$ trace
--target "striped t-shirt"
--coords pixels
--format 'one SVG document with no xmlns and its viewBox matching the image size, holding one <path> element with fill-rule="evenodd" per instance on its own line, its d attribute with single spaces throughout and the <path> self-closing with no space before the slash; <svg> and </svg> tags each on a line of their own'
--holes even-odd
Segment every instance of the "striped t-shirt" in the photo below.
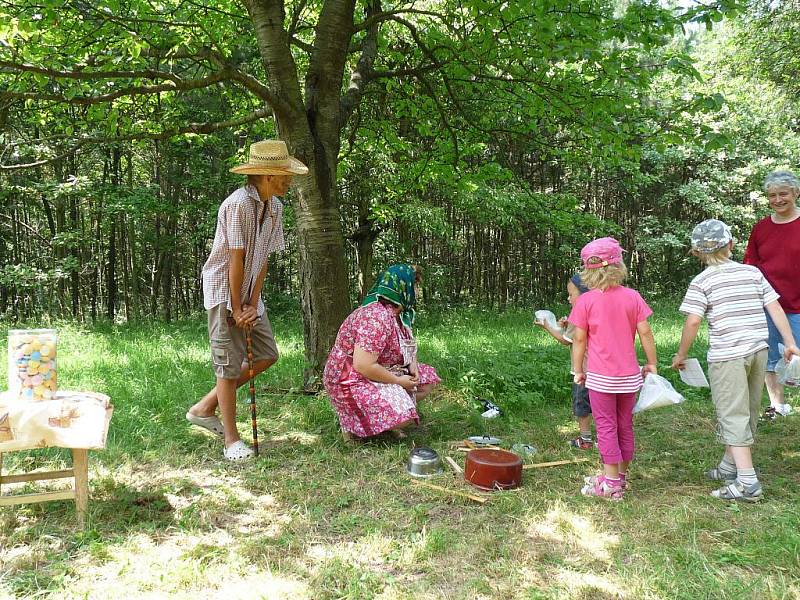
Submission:
<svg viewBox="0 0 800 600">
<path fill-rule="evenodd" d="M 767 347 L 768 332 L 764 306 L 780 298 L 758 268 L 730 261 L 721 265 L 709 266 L 692 280 L 679 310 L 686 315 L 691 314 L 707 318 L 709 330 L 709 350 L 707 358 L 709 364 L 743 357 Z"/>
</svg>

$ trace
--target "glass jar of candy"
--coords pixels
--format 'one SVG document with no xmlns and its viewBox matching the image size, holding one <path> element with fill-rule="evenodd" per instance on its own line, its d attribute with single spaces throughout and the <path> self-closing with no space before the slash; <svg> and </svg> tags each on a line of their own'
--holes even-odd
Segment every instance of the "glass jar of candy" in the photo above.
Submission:
<svg viewBox="0 0 800 600">
<path fill-rule="evenodd" d="M 23 400 L 34 401 L 48 400 L 55 397 L 57 390 L 57 331 L 52 329 L 34 329 L 30 330 L 8 330 L 8 375 L 9 391 L 12 396 Z"/>
</svg>

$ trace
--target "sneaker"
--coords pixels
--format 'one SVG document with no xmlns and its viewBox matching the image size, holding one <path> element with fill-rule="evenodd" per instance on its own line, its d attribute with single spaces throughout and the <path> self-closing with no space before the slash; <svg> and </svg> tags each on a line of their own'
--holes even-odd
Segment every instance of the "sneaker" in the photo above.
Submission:
<svg viewBox="0 0 800 600">
<path fill-rule="evenodd" d="M 777 412 L 775 408 L 769 405 L 765 410 L 762 416 L 762 419 L 767 422 L 771 422 L 774 421 L 777 415 Z"/>
<path fill-rule="evenodd" d="M 497 417 L 501 414 L 499 410 L 496 408 L 491 408 L 482 413 L 481 414 L 482 417 L 486 419 L 492 419 Z"/>
<path fill-rule="evenodd" d="M 588 441 L 583 438 L 579 436 L 577 438 L 569 440 L 569 445 L 573 448 L 581 450 L 590 450 L 594 449 L 595 443 L 590 440 Z"/>
<path fill-rule="evenodd" d="M 621 486 L 610 484 L 604 476 L 602 475 L 593 478 L 592 482 L 588 482 L 582 487 L 581 491 L 582 495 L 599 497 L 615 501 L 619 501 L 623 499 L 624 492 Z"/>
<path fill-rule="evenodd" d="M 793 413 L 792 406 L 788 404 L 781 404 L 773 406 L 774 411 L 777 415 L 784 416 L 788 416 Z"/>
<path fill-rule="evenodd" d="M 758 502 L 762 499 L 763 493 L 762 487 L 760 482 L 756 482 L 750 486 L 745 487 L 741 482 L 735 479 L 732 483 L 711 492 L 711 496 L 718 499 L 729 500 L 734 500 L 754 503 Z"/>
</svg>

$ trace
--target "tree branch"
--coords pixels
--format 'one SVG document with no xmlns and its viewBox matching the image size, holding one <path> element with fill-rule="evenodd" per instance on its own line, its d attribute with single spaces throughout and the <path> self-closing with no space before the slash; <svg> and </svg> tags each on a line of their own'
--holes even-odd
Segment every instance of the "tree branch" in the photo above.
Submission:
<svg viewBox="0 0 800 600">
<path fill-rule="evenodd" d="M 232 77 L 232 73 L 221 71 L 205 78 L 194 80 L 178 80 L 179 82 L 172 81 L 168 83 L 149 86 L 133 86 L 105 94 L 94 96 L 77 96 L 70 98 L 62 94 L 49 94 L 37 92 L 0 92 L 0 99 L 34 99 L 51 101 L 75 105 L 88 105 L 109 102 L 121 97 L 128 96 L 150 95 L 161 92 L 170 91 L 186 91 L 208 87 Z"/>
<path fill-rule="evenodd" d="M 0 170 L 9 171 L 35 167 L 47 164 L 64 158 L 85 146 L 90 145 L 147 139 L 154 140 L 165 140 L 176 136 L 190 133 L 197 134 L 207 134 L 218 130 L 231 128 L 262 119 L 271 115 L 271 109 L 267 107 L 252 112 L 241 117 L 223 121 L 200 123 L 191 123 L 182 127 L 176 127 L 158 132 L 139 132 L 113 137 L 84 137 L 77 140 L 70 148 L 54 157 L 43 159 L 29 163 L 8 165 L 0 165 Z"/>
<path fill-rule="evenodd" d="M 0 215 L 8 220 L 28 229 L 31 233 L 37 237 L 48 246 L 52 247 L 50 240 L 44 237 L 37 231 L 29 225 L 23 222 L 13 218 L 13 216 L 6 214 L 0 213 Z"/>
<path fill-rule="evenodd" d="M 138 78 L 157 80 L 162 79 L 178 82 L 182 80 L 177 74 L 151 69 L 146 69 L 138 71 L 104 71 L 86 70 L 62 71 L 39 66 L 31 64 L 0 60 L 0 72 L 6 71 L 17 72 L 30 72 L 45 75 L 57 79 L 94 80 L 105 79 Z"/>
<path fill-rule="evenodd" d="M 437 12 L 415 9 L 397 9 L 397 10 L 373 13 L 367 13 L 367 18 L 362 22 L 354 26 L 354 33 L 369 29 L 374 26 L 384 21 L 389 20 L 398 15 L 405 14 L 416 14 L 434 17 L 438 19 L 447 26 L 450 20 L 447 16 Z"/>
<path fill-rule="evenodd" d="M 363 95 L 364 88 L 367 83 L 378 52 L 377 40 L 379 29 L 379 22 L 374 20 L 367 30 L 362 45 L 362 52 L 356 67 L 350 77 L 349 85 L 340 102 L 340 122 L 342 127 L 346 124 Z M 380 0 L 371 0 L 367 7 L 367 21 L 372 14 L 380 11 Z"/>
<path fill-rule="evenodd" d="M 423 86 L 427 90 L 430 97 L 436 105 L 438 111 L 443 125 L 450 135 L 451 141 L 454 151 L 454 164 L 457 164 L 460 153 L 458 141 L 458 136 L 450 124 L 446 111 L 439 100 L 438 96 L 432 85 L 423 77 L 418 77 L 418 79 Z"/>
</svg>

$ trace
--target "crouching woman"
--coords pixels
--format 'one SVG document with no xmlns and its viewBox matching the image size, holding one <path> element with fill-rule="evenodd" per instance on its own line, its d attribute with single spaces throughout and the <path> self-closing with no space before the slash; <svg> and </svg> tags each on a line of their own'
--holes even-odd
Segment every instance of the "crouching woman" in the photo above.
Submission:
<svg viewBox="0 0 800 600">
<path fill-rule="evenodd" d="M 341 326 L 325 367 L 323 381 L 339 420 L 345 441 L 374 436 L 387 431 L 396 438 L 406 437 L 402 429 L 413 424 L 418 424 L 417 401 L 427 396 L 440 380 L 433 367 L 417 362 L 416 342 L 412 332 L 416 300 L 415 286 L 419 281 L 419 273 L 411 264 L 392 265 L 381 273 L 361 305 L 347 317 Z"/>
</svg>

